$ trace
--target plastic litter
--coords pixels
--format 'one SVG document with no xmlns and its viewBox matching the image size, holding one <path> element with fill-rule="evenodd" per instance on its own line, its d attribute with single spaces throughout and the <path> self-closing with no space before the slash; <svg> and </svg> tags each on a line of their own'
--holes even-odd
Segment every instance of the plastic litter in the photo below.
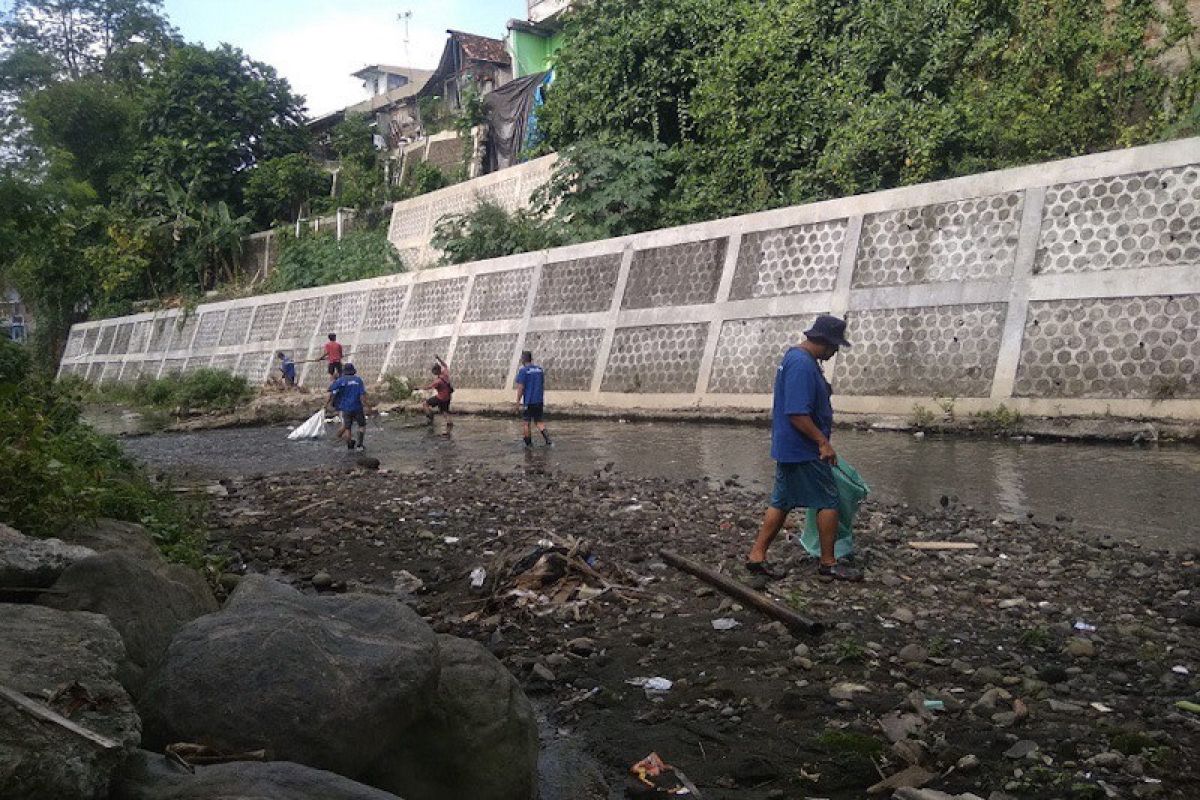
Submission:
<svg viewBox="0 0 1200 800">
<path fill-rule="evenodd" d="M 452 545 L 456 544 L 460 541 L 460 537 L 449 536 L 445 536 L 443 539 L 444 543 L 448 545 Z"/>
<path fill-rule="evenodd" d="M 683 772 L 669 765 L 656 753 L 652 753 L 630 767 L 630 784 L 628 794 L 632 796 L 663 797 L 679 797 L 700 798 L 699 791 Z"/>
<path fill-rule="evenodd" d="M 1200 714 L 1200 704 L 1194 702 L 1183 700 L 1175 702 L 1175 707 L 1181 710 L 1196 714 Z"/>
<path fill-rule="evenodd" d="M 1185 666 L 1181 665 L 1177 665 L 1172 668 L 1172 672 L 1181 675 L 1185 675 L 1185 676 L 1190 674 L 1189 669 Z"/>
<path fill-rule="evenodd" d="M 470 574 L 470 586 L 474 589 L 481 589 L 486 579 L 487 573 L 483 567 L 476 567 Z"/>
<path fill-rule="evenodd" d="M 1097 711 L 1101 713 L 1111 713 L 1115 710 L 1113 708 L 1103 703 L 1097 702 L 1090 702 L 1090 707 Z"/>
<path fill-rule="evenodd" d="M 287 438 L 291 441 L 322 438 L 324 432 L 325 419 L 323 410 L 318 410 L 303 423 L 288 434 Z"/>
<path fill-rule="evenodd" d="M 853 524 L 861 504 L 870 493 L 870 489 L 855 468 L 843 459 L 839 459 L 838 464 L 832 469 L 838 492 L 838 507 L 839 519 L 837 535 L 835 542 L 835 557 L 841 559 L 853 554 L 855 550 L 853 535 Z M 800 539 L 801 544 L 810 555 L 815 557 L 820 555 L 819 531 L 817 525 L 817 511 L 809 510 L 806 516 L 806 524 Z"/>
<path fill-rule="evenodd" d="M 923 707 L 928 710 L 945 711 L 945 703 L 941 700 L 927 700 L 929 699 L 923 701 Z"/>
<path fill-rule="evenodd" d="M 1097 631 L 1097 626 L 1093 625 L 1081 620 L 1074 622 L 1074 629 L 1080 631 L 1089 632 L 1093 632 Z"/>
<path fill-rule="evenodd" d="M 719 631 L 726 631 L 731 630 L 739 626 L 741 624 L 736 619 L 730 618 L 720 618 L 712 620 L 712 628 Z"/>
<path fill-rule="evenodd" d="M 673 681 L 660 676 L 653 677 L 637 677 L 627 680 L 626 683 L 643 689 L 647 697 L 651 699 L 664 695 L 670 691 L 673 686 Z"/>
</svg>

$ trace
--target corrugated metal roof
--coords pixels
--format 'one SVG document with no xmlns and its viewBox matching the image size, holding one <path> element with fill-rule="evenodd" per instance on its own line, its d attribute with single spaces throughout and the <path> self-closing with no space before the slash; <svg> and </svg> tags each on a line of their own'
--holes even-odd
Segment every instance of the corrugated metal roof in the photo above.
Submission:
<svg viewBox="0 0 1200 800">
<path fill-rule="evenodd" d="M 459 31 L 449 30 L 451 37 L 459 43 L 467 59 L 490 62 L 505 65 L 511 64 L 511 59 L 502 40 L 485 37 Z"/>
</svg>

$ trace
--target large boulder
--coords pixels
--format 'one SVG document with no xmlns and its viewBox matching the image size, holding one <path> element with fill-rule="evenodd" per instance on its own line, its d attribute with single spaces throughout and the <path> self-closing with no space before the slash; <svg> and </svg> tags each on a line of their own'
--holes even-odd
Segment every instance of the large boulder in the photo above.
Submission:
<svg viewBox="0 0 1200 800">
<path fill-rule="evenodd" d="M 40 596 L 40 604 L 61 610 L 94 612 L 106 615 L 122 637 L 127 655 L 121 674 L 123 684 L 133 696 L 137 697 L 146 677 L 160 662 L 174 636 L 183 625 L 200 616 L 217 611 L 218 605 L 202 576 L 188 568 L 134 555 L 126 550 L 115 550 L 78 561 L 65 569 L 53 586 L 53 593 Z"/>
<path fill-rule="evenodd" d="M 328 770 L 414 800 L 461 797 L 527 800 L 533 796 L 536 760 L 536 727 L 530 706 L 511 676 L 482 648 L 437 636 L 413 610 L 390 598 L 354 594 L 331 597 L 306 596 L 292 588 L 260 576 L 244 577 L 223 610 L 188 623 L 176 636 L 139 702 L 149 745 L 155 749 L 177 741 L 199 742 L 232 750 L 268 749 L 270 757 Z"/>
<path fill-rule="evenodd" d="M 7 589 L 49 588 L 67 567 L 79 560 L 95 555 L 95 551 L 85 547 L 66 543 L 58 539 L 39 539 L 26 536 L 8 526 L 0 524 L 0 591 Z"/>
<path fill-rule="evenodd" d="M 404 782 L 403 776 L 409 776 L 404 793 L 412 800 L 459 797 L 475 800 L 505 800 L 535 796 L 538 748 L 536 720 L 533 709 L 514 677 L 480 643 L 447 635 L 438 636 L 440 671 L 436 691 L 429 698 L 418 736 L 389 765 L 389 784 Z"/>
<path fill-rule="evenodd" d="M 353 781 L 332 773 L 289 762 L 241 762 L 197 767 L 189 771 L 159 755 L 142 751 L 132 759 L 124 777 L 115 786 L 110 800 L 400 800 L 397 796 Z"/>
<path fill-rule="evenodd" d="M 0 797 L 28 800 L 90 799 L 107 797 L 111 776 L 140 743 L 140 724 L 131 699 L 117 679 L 118 664 L 125 658 L 121 637 L 103 615 L 66 612 L 30 605 L 0 605 L 0 685 L 22 694 L 84 728 L 116 742 L 121 747 L 106 749 L 74 732 L 22 710 L 6 698 L 0 698 Z"/>
<path fill-rule="evenodd" d="M 104 552 L 117 551 L 124 552 L 146 561 L 161 565 L 166 563 L 155 543 L 152 534 L 142 526 L 135 523 L 104 519 L 91 522 L 81 523 L 64 531 L 61 535 L 64 541 L 86 547 L 96 552 Z"/>
</svg>

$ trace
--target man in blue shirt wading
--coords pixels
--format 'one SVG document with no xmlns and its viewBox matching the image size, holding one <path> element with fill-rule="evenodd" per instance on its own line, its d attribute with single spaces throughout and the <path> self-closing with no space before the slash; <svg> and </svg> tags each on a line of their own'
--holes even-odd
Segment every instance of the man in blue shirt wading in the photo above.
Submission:
<svg viewBox="0 0 1200 800">
<path fill-rule="evenodd" d="M 773 494 L 759 533 L 751 549 L 746 567 L 753 574 L 774 578 L 779 576 L 766 561 L 768 548 L 781 529 L 792 508 L 816 509 L 821 551 L 818 575 L 825 580 L 862 580 L 862 573 L 835 560 L 834 548 L 838 525 L 838 492 L 833 473 L 838 458 L 830 443 L 833 419 L 830 387 L 819 365 L 835 355 L 840 347 L 850 347 L 845 338 L 846 321 L 830 315 L 820 315 L 805 333 L 806 341 L 788 349 L 776 374 L 772 420 L 772 457 L 777 463 Z"/>
<path fill-rule="evenodd" d="M 348 450 L 364 450 L 366 420 L 364 407 L 370 405 L 366 393 L 365 385 L 361 377 L 357 376 L 354 364 L 347 363 L 342 368 L 342 375 L 329 385 L 326 408 L 330 410 L 335 403 L 342 416 L 342 428 L 338 434 L 339 438 L 344 434 L 347 440 Z M 353 427 L 356 423 L 359 427 L 356 444 Z"/>
<path fill-rule="evenodd" d="M 521 356 L 521 366 L 516 376 L 517 402 L 522 409 L 524 447 L 532 448 L 531 423 L 536 425 L 548 447 L 552 444 L 544 422 L 544 369 L 533 363 L 532 351 L 525 350 Z"/>
</svg>

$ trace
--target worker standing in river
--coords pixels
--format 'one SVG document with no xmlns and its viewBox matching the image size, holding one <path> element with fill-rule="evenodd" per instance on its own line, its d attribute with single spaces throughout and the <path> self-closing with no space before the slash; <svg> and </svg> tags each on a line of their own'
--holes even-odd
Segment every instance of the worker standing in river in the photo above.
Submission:
<svg viewBox="0 0 1200 800">
<path fill-rule="evenodd" d="M 441 413 L 447 416 L 443 435 L 449 435 L 453 426 L 450 407 L 454 388 L 450 381 L 450 372 L 448 364 L 439 356 L 435 356 L 435 363 L 430 367 L 435 379 L 422 389 L 427 391 L 431 390 L 436 393 L 426 400 L 426 415 L 428 424 L 432 426 L 435 413 Z"/>
<path fill-rule="evenodd" d="M 820 365 L 850 343 L 845 339 L 846 321 L 831 315 L 820 315 L 805 333 L 805 341 L 787 351 L 777 371 L 774 389 L 771 456 L 777 463 L 773 494 L 759 533 L 751 549 L 746 565 L 750 573 L 768 578 L 780 577 L 767 560 L 767 551 L 793 508 L 816 509 L 821 552 L 818 573 L 823 580 L 862 581 L 861 572 L 836 560 L 835 547 L 839 519 L 837 486 L 833 473 L 838 458 L 830 442 L 833 419 L 830 388 Z"/>
<path fill-rule="evenodd" d="M 338 432 L 338 437 L 346 436 L 348 450 L 365 450 L 366 408 L 370 407 L 364 382 L 356 373 L 356 369 L 353 364 L 346 364 L 343 370 L 344 374 L 332 382 L 328 390 L 326 408 L 332 411 L 336 403 L 336 408 L 341 414 L 342 424 Z M 359 427 L 356 438 L 354 430 L 356 423 Z"/>
<path fill-rule="evenodd" d="M 521 356 L 521 366 L 516 376 L 517 404 L 521 409 L 523 424 L 523 440 L 526 448 L 532 448 L 531 426 L 535 424 L 547 447 L 553 446 L 544 421 L 544 371 L 542 367 L 534 363 L 532 352 L 526 349 Z"/>
</svg>

